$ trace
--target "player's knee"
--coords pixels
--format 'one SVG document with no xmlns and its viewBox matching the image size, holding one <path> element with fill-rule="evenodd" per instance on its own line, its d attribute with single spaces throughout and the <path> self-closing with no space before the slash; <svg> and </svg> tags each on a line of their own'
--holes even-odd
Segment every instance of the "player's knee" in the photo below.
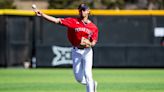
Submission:
<svg viewBox="0 0 164 92">
<path fill-rule="evenodd" d="M 86 82 L 84 82 L 81 80 L 77 80 L 77 82 L 81 84 L 86 85 Z"/>
<path fill-rule="evenodd" d="M 76 81 L 80 83 L 82 80 L 82 78 L 76 76 L 75 79 L 76 77 Z"/>
<path fill-rule="evenodd" d="M 76 77 L 76 81 L 81 84 L 85 85 L 87 83 L 83 81 L 82 78 L 80 78 Z"/>
<path fill-rule="evenodd" d="M 81 80 L 76 79 L 77 82 L 81 83 Z"/>
</svg>

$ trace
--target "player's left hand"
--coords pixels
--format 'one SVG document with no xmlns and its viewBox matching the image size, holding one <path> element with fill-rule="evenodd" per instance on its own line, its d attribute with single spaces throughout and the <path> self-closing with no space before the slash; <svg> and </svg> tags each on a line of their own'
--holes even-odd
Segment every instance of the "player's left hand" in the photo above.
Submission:
<svg viewBox="0 0 164 92">
<path fill-rule="evenodd" d="M 80 45 L 87 48 L 90 47 L 91 47 L 91 43 L 89 39 L 82 37 Z"/>
</svg>

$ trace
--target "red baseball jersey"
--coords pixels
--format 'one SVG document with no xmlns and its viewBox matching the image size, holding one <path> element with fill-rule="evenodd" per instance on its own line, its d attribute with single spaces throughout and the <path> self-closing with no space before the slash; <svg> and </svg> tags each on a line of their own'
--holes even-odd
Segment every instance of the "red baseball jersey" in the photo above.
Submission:
<svg viewBox="0 0 164 92">
<path fill-rule="evenodd" d="M 95 24 L 94 24 L 91 22 L 86 24 L 82 22 L 79 18 L 62 18 L 60 19 L 61 25 L 68 27 L 66 28 L 68 28 L 67 35 L 69 40 L 73 46 L 78 46 L 80 44 L 82 36 L 83 37 L 84 37 L 88 39 L 92 42 L 94 39 L 97 43 L 98 35 L 98 29 Z"/>
</svg>

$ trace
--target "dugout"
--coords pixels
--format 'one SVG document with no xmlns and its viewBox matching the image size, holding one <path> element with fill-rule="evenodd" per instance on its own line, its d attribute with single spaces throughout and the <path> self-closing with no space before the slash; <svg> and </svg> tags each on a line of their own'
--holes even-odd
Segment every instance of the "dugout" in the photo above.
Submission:
<svg viewBox="0 0 164 92">
<path fill-rule="evenodd" d="M 90 18 L 98 27 L 100 31 L 99 36 L 98 44 L 93 48 L 95 53 L 94 54 L 94 67 L 164 67 L 164 47 L 160 45 L 161 40 L 163 36 L 161 35 L 155 35 L 156 29 L 158 34 L 160 30 L 162 33 L 164 29 L 164 10 L 152 10 L 154 11 L 139 10 L 91 10 L 91 14 Z M 0 10 L 5 12 L 0 14 L 1 23 L 1 33 L 4 35 L 0 37 L 1 42 L 0 49 L 1 50 L 0 57 L 0 65 L 9 67 L 14 66 L 23 66 L 23 63 L 27 61 L 32 63 L 35 67 L 70 67 L 72 63 L 70 54 L 71 46 L 67 39 L 66 34 L 66 28 L 49 22 L 39 17 L 36 17 L 32 11 L 12 10 Z M 68 17 L 72 16 L 76 17 L 78 13 L 76 10 L 42 10 L 47 14 L 57 17 Z"/>
</svg>

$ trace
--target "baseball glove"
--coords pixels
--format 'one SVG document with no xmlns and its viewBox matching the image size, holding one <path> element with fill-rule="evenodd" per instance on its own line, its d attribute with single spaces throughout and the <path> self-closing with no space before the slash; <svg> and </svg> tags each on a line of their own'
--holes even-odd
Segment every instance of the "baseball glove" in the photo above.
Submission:
<svg viewBox="0 0 164 92">
<path fill-rule="evenodd" d="M 80 45 L 84 47 L 91 47 L 91 43 L 89 39 L 82 37 Z"/>
</svg>

